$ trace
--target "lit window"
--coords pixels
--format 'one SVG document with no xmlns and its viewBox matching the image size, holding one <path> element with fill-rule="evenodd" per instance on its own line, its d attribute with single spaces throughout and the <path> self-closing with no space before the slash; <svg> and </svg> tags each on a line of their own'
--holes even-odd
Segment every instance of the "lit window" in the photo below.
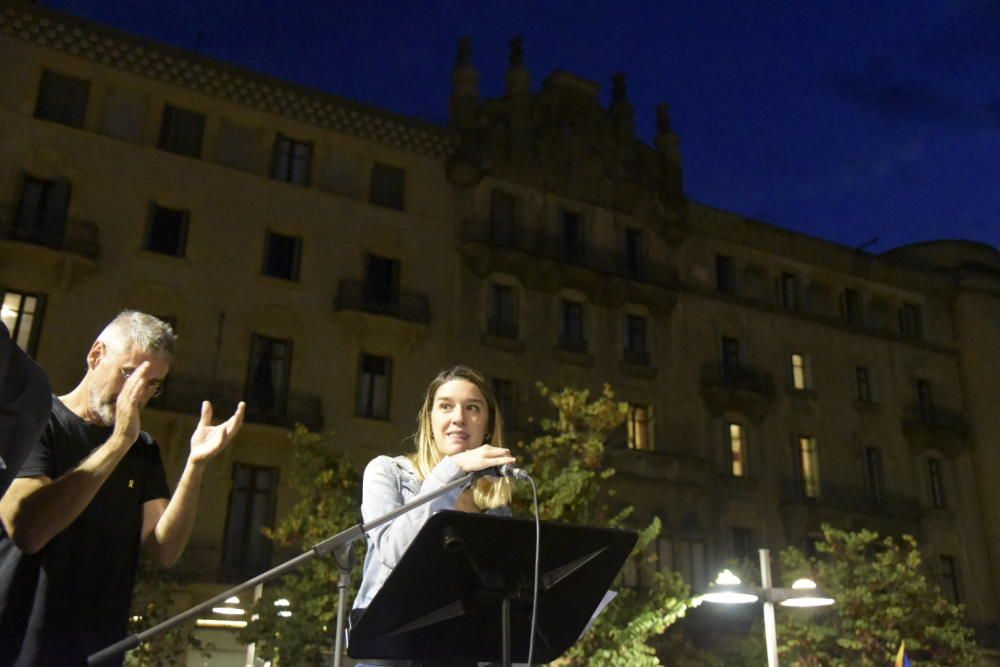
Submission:
<svg viewBox="0 0 1000 667">
<path fill-rule="evenodd" d="M 810 358 L 806 355 L 799 353 L 792 353 L 790 359 L 791 372 L 793 388 L 797 390 L 807 390 L 812 388 L 812 379 Z"/>
<path fill-rule="evenodd" d="M 807 498 L 819 498 L 821 489 L 817 439 L 811 436 L 798 436 L 798 462 L 802 493 Z"/>
<path fill-rule="evenodd" d="M 652 418 L 652 407 L 646 405 L 630 404 L 627 423 L 628 439 L 628 449 L 643 451 L 653 451 Z"/>
<path fill-rule="evenodd" d="M 744 477 L 747 473 L 746 448 L 745 432 L 743 426 L 737 423 L 729 423 L 727 429 L 730 464 L 730 472 L 733 477 Z"/>
<path fill-rule="evenodd" d="M 0 315 L 9 332 L 11 337 L 21 349 L 31 356 L 35 357 L 42 321 L 42 312 L 44 304 L 45 296 L 41 294 L 31 294 L 12 291 L 5 291 L 3 295 L 2 309 Z"/>
</svg>

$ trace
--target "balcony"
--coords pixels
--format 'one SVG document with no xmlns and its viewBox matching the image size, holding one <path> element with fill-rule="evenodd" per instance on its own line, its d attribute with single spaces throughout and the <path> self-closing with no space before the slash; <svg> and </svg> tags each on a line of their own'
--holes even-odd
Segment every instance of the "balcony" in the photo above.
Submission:
<svg viewBox="0 0 1000 667">
<path fill-rule="evenodd" d="M 918 500 L 907 496 L 881 492 L 877 499 L 862 485 L 856 485 L 822 482 L 820 495 L 814 498 L 806 497 L 803 491 L 801 480 L 784 479 L 780 481 L 779 501 L 783 517 L 791 534 L 804 534 L 809 531 L 818 530 L 822 523 L 844 524 L 846 520 L 853 529 L 870 528 L 885 534 L 897 534 L 904 531 L 915 535 L 918 530 L 922 511 Z"/>
<path fill-rule="evenodd" d="M 201 401 L 208 400 L 212 403 L 215 415 L 222 417 L 232 414 L 240 400 L 246 400 L 244 387 L 213 382 L 209 379 L 170 374 L 165 382 L 163 394 L 150 401 L 149 408 L 196 416 L 200 414 Z M 280 408 L 263 411 L 248 405 L 246 419 L 247 423 L 257 423 L 292 429 L 296 423 L 301 423 L 312 431 L 321 431 L 323 427 L 322 405 L 320 397 L 290 393 Z"/>
<path fill-rule="evenodd" d="M 429 299 L 425 294 L 404 290 L 398 291 L 394 294 L 389 294 L 373 289 L 360 280 L 346 279 L 340 281 L 334 301 L 334 310 L 339 311 L 352 311 L 387 317 L 406 322 L 429 327 L 431 321 L 431 313 Z"/>
<path fill-rule="evenodd" d="M 60 225 L 47 229 L 39 225 L 18 225 L 17 215 L 18 205 L 0 204 L 0 265 L 15 275 L 49 275 L 38 282 L 40 290 L 58 286 L 68 288 L 77 272 L 96 270 L 96 260 L 99 254 L 98 228 L 95 222 L 74 218 L 65 218 Z"/>
<path fill-rule="evenodd" d="M 729 366 L 714 360 L 702 366 L 700 377 L 700 392 L 709 412 L 716 416 L 728 411 L 740 412 L 756 422 L 760 422 L 767 413 L 775 393 L 774 384 L 771 374 L 765 371 L 745 366 Z"/>
<path fill-rule="evenodd" d="M 962 415 L 957 411 L 936 407 L 922 407 L 918 405 L 911 405 L 904 408 L 902 423 L 903 432 L 911 448 L 917 452 L 935 448 L 951 458 L 961 452 L 968 444 L 968 427 Z"/>
<path fill-rule="evenodd" d="M 484 277 L 495 271 L 510 273 L 519 277 L 527 287 L 553 293 L 563 287 L 577 288 L 585 292 L 592 301 L 613 307 L 619 307 L 627 302 L 646 304 L 655 314 L 666 314 L 676 302 L 674 291 L 679 284 L 674 267 L 644 257 L 639 265 L 630 266 L 623 252 L 583 241 L 567 246 L 563 238 L 540 229 L 517 226 L 499 229 L 488 220 L 468 219 L 463 224 L 460 236 L 462 255 L 475 273 Z"/>
</svg>

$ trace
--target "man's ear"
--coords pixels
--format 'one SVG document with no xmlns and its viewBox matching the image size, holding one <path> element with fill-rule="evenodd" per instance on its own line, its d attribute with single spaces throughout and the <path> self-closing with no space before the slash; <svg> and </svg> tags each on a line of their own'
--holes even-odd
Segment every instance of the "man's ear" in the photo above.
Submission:
<svg viewBox="0 0 1000 667">
<path fill-rule="evenodd" d="M 87 355 L 87 361 L 88 369 L 92 369 L 96 368 L 102 358 L 106 355 L 107 351 L 105 343 L 97 339 L 92 345 Z"/>
</svg>

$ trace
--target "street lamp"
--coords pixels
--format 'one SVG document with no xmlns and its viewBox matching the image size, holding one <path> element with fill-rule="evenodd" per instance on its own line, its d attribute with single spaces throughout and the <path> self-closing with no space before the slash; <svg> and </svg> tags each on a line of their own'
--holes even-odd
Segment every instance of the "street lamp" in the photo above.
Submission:
<svg viewBox="0 0 1000 667">
<path fill-rule="evenodd" d="M 743 585 L 739 579 L 727 569 L 720 573 L 709 592 L 701 596 L 704 601 L 721 604 L 749 604 L 763 599 L 763 607 L 766 647 L 769 667 L 778 667 L 777 644 L 774 610 L 774 603 L 789 607 L 811 607 L 834 605 L 834 599 L 823 595 L 812 581 L 807 579 L 798 579 L 791 588 L 775 588 L 772 584 L 769 549 L 759 549 L 761 584 L 760 588 Z"/>
</svg>

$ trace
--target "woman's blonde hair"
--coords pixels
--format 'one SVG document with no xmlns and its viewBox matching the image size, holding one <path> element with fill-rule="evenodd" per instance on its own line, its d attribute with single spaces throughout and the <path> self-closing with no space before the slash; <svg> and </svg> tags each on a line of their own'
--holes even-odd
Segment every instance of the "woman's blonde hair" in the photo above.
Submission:
<svg viewBox="0 0 1000 667">
<path fill-rule="evenodd" d="M 455 380 L 463 380 L 471 383 L 477 387 L 486 401 L 487 421 L 484 443 L 503 448 L 503 429 L 502 417 L 495 394 L 485 377 L 470 367 L 459 365 L 439 373 L 428 385 L 422 405 L 417 417 L 418 427 L 414 437 L 418 450 L 410 456 L 420 478 L 425 479 L 436 465 L 444 458 L 435 443 L 431 420 L 434 402 L 437 391 L 443 384 Z M 508 504 L 511 496 L 511 482 L 508 478 L 482 477 L 474 484 L 473 495 L 476 505 L 481 509 L 491 509 Z"/>
</svg>

